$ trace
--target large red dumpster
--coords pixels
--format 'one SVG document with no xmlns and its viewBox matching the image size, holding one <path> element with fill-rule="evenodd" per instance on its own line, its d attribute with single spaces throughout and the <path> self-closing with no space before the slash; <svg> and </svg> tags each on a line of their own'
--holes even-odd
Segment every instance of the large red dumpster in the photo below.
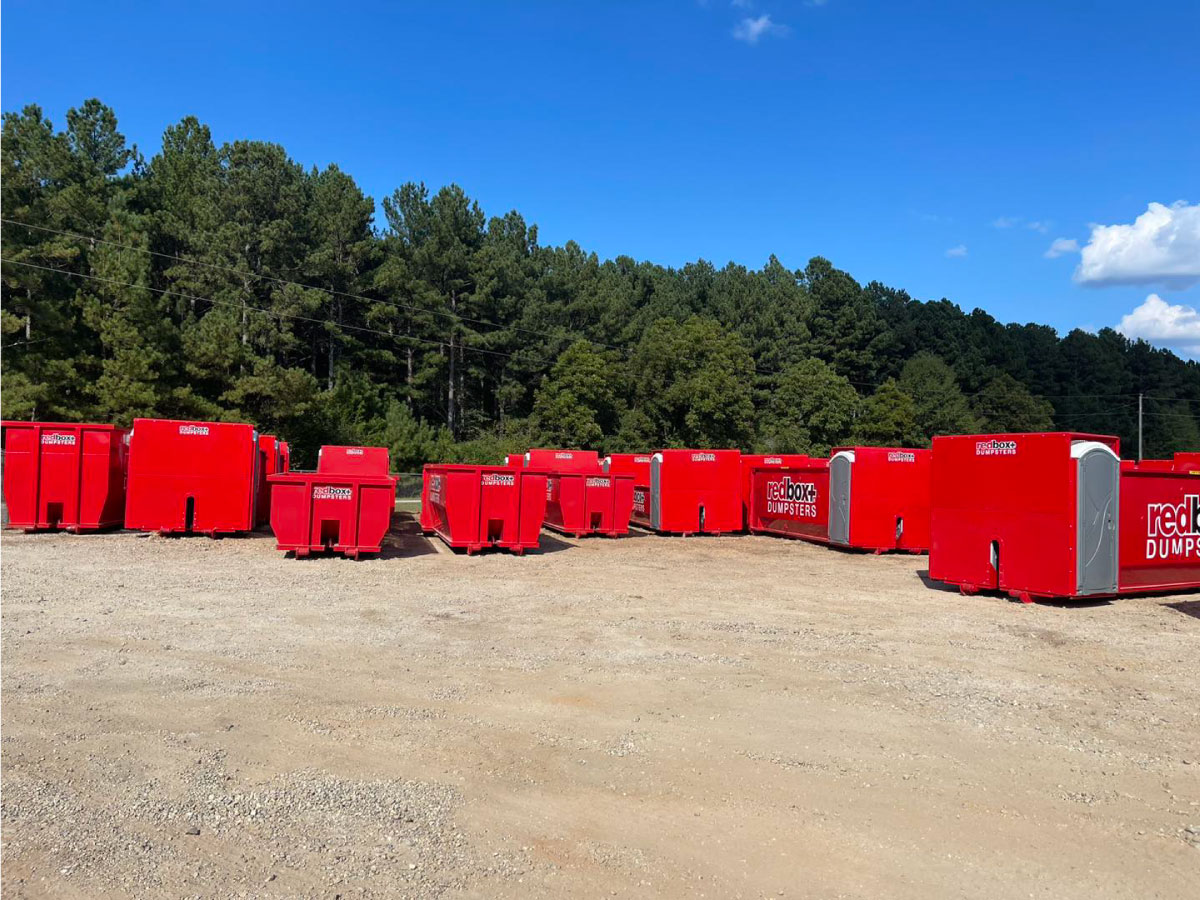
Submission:
<svg viewBox="0 0 1200 900">
<path fill-rule="evenodd" d="M 964 436 L 935 438 L 930 577 L 959 586 L 966 594 L 983 589 L 1004 591 L 1025 601 L 1043 597 L 1072 598 L 1170 590 L 1200 586 L 1200 477 L 1183 454 L 1182 460 L 1120 463 L 1117 437 L 1071 433 L 1040 433 Z"/>
<path fill-rule="evenodd" d="M 130 529 L 163 533 L 201 533 L 211 535 L 249 531 L 254 529 L 259 475 L 259 449 L 254 428 L 249 424 L 151 419 L 136 419 L 130 438 L 125 524 Z"/>
<path fill-rule="evenodd" d="M 259 484 L 256 505 L 256 525 L 266 524 L 270 519 L 271 488 L 267 477 L 277 472 L 285 471 L 283 454 L 281 448 L 286 445 L 274 435 L 264 434 L 258 438 L 259 454 Z"/>
<path fill-rule="evenodd" d="M 805 454 L 747 454 L 743 453 L 741 457 L 741 475 L 743 518 L 743 528 L 749 528 L 751 488 L 751 473 L 754 468 L 781 468 L 789 466 L 802 465 L 809 461 L 810 457 Z"/>
<path fill-rule="evenodd" d="M 79 532 L 120 526 L 124 520 L 128 430 L 105 424 L 53 423 L 4 421 L 4 496 L 9 515 L 9 527 L 30 531 L 56 529 Z"/>
<path fill-rule="evenodd" d="M 845 547 L 883 552 L 891 550 L 926 551 L 929 546 L 930 450 L 903 448 L 854 447 L 836 449 L 829 460 L 811 459 L 806 463 L 780 467 L 752 467 L 750 528 L 751 532 L 777 534 Z"/>
<path fill-rule="evenodd" d="M 356 559 L 363 553 L 378 553 L 389 528 L 395 505 L 396 478 L 388 474 L 389 456 L 386 448 L 322 447 L 319 453 L 319 467 L 317 472 L 285 472 L 271 475 L 271 525 L 280 550 L 294 552 L 298 559 L 322 551 L 337 552 Z"/>
<path fill-rule="evenodd" d="M 424 467 L 420 526 L 427 534 L 437 534 L 448 546 L 472 553 L 488 547 L 505 548 L 518 554 L 537 547 L 546 505 L 547 472 L 503 466 L 488 466 L 431 464 Z"/>
<path fill-rule="evenodd" d="M 605 472 L 612 474 L 625 474 L 632 475 L 634 480 L 633 504 L 631 510 L 631 521 L 645 528 L 650 528 L 649 504 L 651 453 L 615 453 L 605 457 L 602 462 L 602 467 Z"/>
<path fill-rule="evenodd" d="M 634 494 L 634 476 L 626 474 L 609 474 L 596 467 L 588 472 L 555 472 L 548 476 L 544 524 L 551 529 L 578 537 L 592 534 L 613 537 L 628 534 Z"/>
<path fill-rule="evenodd" d="M 601 468 L 600 461 L 597 453 L 593 451 L 554 449 L 531 449 L 524 455 L 524 466 L 542 471 L 555 472 L 598 472 Z"/>
<path fill-rule="evenodd" d="M 707 533 L 735 533 L 742 529 L 742 516 L 740 466 L 740 450 L 669 449 L 653 453 L 651 460 L 648 528 L 665 533 L 686 534 Z"/>
</svg>

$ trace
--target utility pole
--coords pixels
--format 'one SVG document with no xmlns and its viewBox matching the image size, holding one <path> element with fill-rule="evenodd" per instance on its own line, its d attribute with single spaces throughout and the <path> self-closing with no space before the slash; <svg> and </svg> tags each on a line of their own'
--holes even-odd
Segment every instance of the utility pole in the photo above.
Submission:
<svg viewBox="0 0 1200 900">
<path fill-rule="evenodd" d="M 1138 400 L 1138 461 L 1141 462 L 1143 458 L 1143 394 L 1139 391 Z"/>
</svg>

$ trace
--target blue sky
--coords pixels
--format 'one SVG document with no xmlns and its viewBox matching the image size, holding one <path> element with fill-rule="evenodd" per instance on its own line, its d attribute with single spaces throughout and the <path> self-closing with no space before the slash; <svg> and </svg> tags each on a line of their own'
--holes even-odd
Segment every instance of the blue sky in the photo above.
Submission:
<svg viewBox="0 0 1200 900">
<path fill-rule="evenodd" d="M 337 163 L 377 200 L 406 180 L 460 184 L 493 215 L 515 207 L 540 227 L 543 244 L 575 239 L 587 249 L 677 265 L 698 257 L 758 266 L 773 252 L 793 268 L 819 253 L 865 282 L 875 278 L 924 299 L 948 298 L 967 309 L 980 306 L 1004 321 L 1043 321 L 1062 330 L 1118 325 L 1192 356 L 1200 350 L 1200 2 L 829 0 L 508 3 L 328 4 L 138 4 L 9 0 L 4 6 L 0 72 L 5 112 L 35 101 L 61 126 L 67 108 L 95 95 L 115 108 L 126 136 L 152 154 L 166 125 L 192 113 L 208 124 L 219 142 L 240 137 L 276 141 L 304 164 Z"/>
</svg>

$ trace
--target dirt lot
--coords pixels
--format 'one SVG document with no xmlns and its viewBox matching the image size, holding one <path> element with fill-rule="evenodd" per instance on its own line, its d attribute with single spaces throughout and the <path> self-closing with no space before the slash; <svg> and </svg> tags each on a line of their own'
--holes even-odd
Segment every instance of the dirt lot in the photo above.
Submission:
<svg viewBox="0 0 1200 900">
<path fill-rule="evenodd" d="M 408 523 L 381 561 L 285 560 L 267 535 L 225 540 L 6 534 L 3 539 L 3 893 L 5 897 L 557 897 L 564 896 L 1124 898 L 1200 897 L 1200 595 L 1079 606 L 1023 606 L 995 597 L 964 598 L 923 584 L 924 558 L 858 556 L 771 538 L 545 540 L 538 555 L 459 557 L 424 541 Z"/>
</svg>

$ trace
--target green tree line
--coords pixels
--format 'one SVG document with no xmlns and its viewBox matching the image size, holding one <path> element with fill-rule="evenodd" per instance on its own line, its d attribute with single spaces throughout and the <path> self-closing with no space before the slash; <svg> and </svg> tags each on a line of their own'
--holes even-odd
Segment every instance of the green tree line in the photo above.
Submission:
<svg viewBox="0 0 1200 900">
<path fill-rule="evenodd" d="M 375 222 L 375 202 L 338 166 L 305 169 L 276 144 L 243 140 L 216 146 L 208 128 L 191 116 L 166 129 L 159 151 L 148 159 L 120 133 L 114 111 L 93 99 L 68 112 L 61 131 L 35 105 L 2 117 L 2 403 L 4 418 L 128 422 L 141 415 L 250 421 L 291 440 L 298 464 L 311 463 L 321 443 L 387 444 L 400 470 L 431 460 L 492 461 L 532 445 L 580 445 L 607 452 L 673 446 L 727 446 L 771 452 L 821 452 L 845 442 L 926 446 L 934 433 L 1054 429 L 1118 434 L 1130 454 L 1136 443 L 1137 393 L 1146 392 L 1146 455 L 1200 447 L 1200 365 L 1113 331 L 1057 333 L 1043 324 L 1001 324 L 979 308 L 967 313 L 946 299 L 925 303 L 877 282 L 863 285 L 822 257 L 792 270 L 772 255 L 759 270 L 699 260 L 675 269 L 623 256 L 604 261 L 576 244 L 542 246 L 536 228 L 515 211 L 491 218 L 459 187 L 404 183 L 382 201 L 384 221 Z"/>
</svg>

